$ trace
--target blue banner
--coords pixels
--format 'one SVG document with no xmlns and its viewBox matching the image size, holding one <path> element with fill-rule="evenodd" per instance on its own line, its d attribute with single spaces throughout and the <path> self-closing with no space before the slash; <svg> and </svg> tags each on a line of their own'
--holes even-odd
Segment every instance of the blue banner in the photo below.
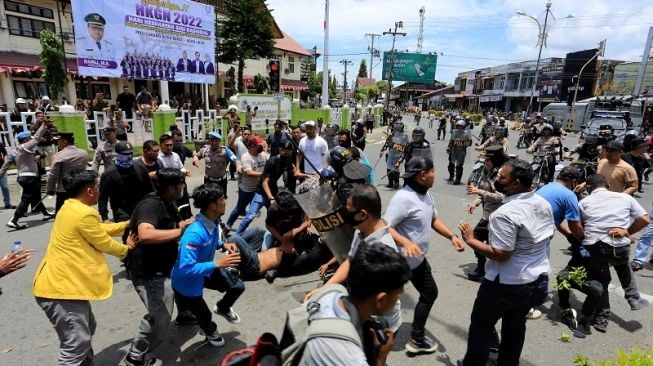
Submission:
<svg viewBox="0 0 653 366">
<path fill-rule="evenodd" d="M 195 83 L 207 83 L 212 84 L 216 82 L 217 66 L 215 60 L 215 11 L 213 6 L 182 0 L 72 0 L 75 34 L 75 44 L 78 68 L 81 75 L 90 76 L 162 80 Z"/>
</svg>

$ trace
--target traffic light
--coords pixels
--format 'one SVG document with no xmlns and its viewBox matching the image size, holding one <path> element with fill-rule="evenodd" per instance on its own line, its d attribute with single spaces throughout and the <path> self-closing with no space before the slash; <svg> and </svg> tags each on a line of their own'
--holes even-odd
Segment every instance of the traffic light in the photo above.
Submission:
<svg viewBox="0 0 653 366">
<path fill-rule="evenodd" d="M 280 61 L 276 60 L 270 60 L 268 65 L 269 75 L 269 87 L 272 92 L 281 92 L 281 78 L 280 67 L 281 69 Z"/>
</svg>

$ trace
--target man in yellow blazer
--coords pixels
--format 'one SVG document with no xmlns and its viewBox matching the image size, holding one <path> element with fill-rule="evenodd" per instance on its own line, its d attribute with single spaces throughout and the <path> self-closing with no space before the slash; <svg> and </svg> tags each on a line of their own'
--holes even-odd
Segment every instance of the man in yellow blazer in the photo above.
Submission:
<svg viewBox="0 0 653 366">
<path fill-rule="evenodd" d="M 70 197 L 64 204 L 55 219 L 46 253 L 36 272 L 33 283 L 33 293 L 37 302 L 55 328 L 60 341 L 60 346 L 57 365 L 93 365 L 93 355 L 91 340 L 96 324 L 89 300 L 102 300 L 112 296 L 112 275 L 103 253 L 107 253 L 122 259 L 138 244 L 137 236 L 129 236 L 126 246 L 111 237 L 122 236 L 128 221 L 106 224 L 101 222 L 100 214 L 92 207 L 97 204 L 99 193 L 99 185 L 97 172 L 90 170 L 74 170 L 64 175 L 63 184 Z"/>
</svg>

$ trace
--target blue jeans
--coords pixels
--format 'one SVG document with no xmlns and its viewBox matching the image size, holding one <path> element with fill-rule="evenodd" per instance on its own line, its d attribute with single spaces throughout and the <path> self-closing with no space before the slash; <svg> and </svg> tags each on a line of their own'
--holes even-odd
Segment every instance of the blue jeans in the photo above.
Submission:
<svg viewBox="0 0 653 366">
<path fill-rule="evenodd" d="M 240 235 L 246 230 L 249 225 L 254 219 L 263 207 L 268 205 L 267 201 L 260 193 L 256 193 L 250 204 L 246 215 L 241 221 L 238 228 L 236 234 Z"/>
<path fill-rule="evenodd" d="M 245 210 L 255 196 L 256 192 L 247 192 L 239 189 L 238 194 L 238 200 L 236 205 L 230 214 L 225 224 L 229 227 L 231 227 L 238 217 L 239 213 Z"/>
<path fill-rule="evenodd" d="M 647 261 L 648 253 L 649 248 L 653 239 L 653 222 L 648 224 L 638 239 L 636 251 L 634 260 L 643 263 Z M 649 214 L 649 216 L 653 215 L 653 209 Z"/>
<path fill-rule="evenodd" d="M 464 366 L 485 366 L 488 361 L 490 344 L 492 339 L 492 333 L 498 320 L 502 319 L 501 334 L 501 340 L 497 365 L 518 366 L 525 338 L 526 326 L 526 316 L 530 309 L 543 303 L 547 295 L 548 277 L 542 274 L 536 281 L 521 285 L 511 285 L 501 284 L 497 281 L 490 281 L 484 278 L 478 291 L 471 315 L 471 323 L 469 329 L 467 350 L 463 362 Z"/>
<path fill-rule="evenodd" d="M 9 206 L 11 204 L 10 193 L 8 183 L 8 179 L 7 174 L 4 174 L 2 178 L 0 178 L 0 190 L 1 188 L 4 204 L 5 206 Z"/>
<path fill-rule="evenodd" d="M 260 228 L 253 228 L 244 231 L 241 235 L 236 234 L 229 237 L 226 242 L 235 244 L 240 252 L 241 260 L 238 267 L 244 279 L 256 279 L 260 278 L 260 263 L 258 258 L 258 254 L 262 249 L 264 236 L 266 231 Z"/>
</svg>

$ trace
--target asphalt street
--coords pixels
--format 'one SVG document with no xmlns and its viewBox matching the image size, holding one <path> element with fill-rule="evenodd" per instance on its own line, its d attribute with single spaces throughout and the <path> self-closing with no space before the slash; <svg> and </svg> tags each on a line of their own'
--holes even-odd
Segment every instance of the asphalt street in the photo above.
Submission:
<svg viewBox="0 0 653 366">
<path fill-rule="evenodd" d="M 465 272 L 474 269 L 475 257 L 469 247 L 462 253 L 457 253 L 447 240 L 433 233 L 428 257 L 440 292 L 427 323 L 427 332 L 439 342 L 438 353 L 409 358 L 403 350 L 409 336 L 414 307 L 418 296 L 412 285 L 408 284 L 401 298 L 403 323 L 388 361 L 389 365 L 453 365 L 464 355 L 470 316 L 478 285 L 466 279 Z M 214 317 L 227 342 L 223 348 L 214 348 L 204 343 L 204 338 L 196 326 L 172 327 L 157 355 L 165 365 L 218 365 L 227 352 L 253 344 L 262 332 L 271 332 L 280 336 L 287 310 L 298 305 L 305 292 L 317 286 L 321 281 L 316 273 L 298 277 L 277 279 L 272 286 L 263 280 L 246 283 L 247 289 L 234 308 L 242 318 L 241 324 L 229 324 L 222 318 Z M 52 223 L 41 221 L 40 214 L 27 218 L 29 230 L 7 232 L 3 226 L 3 252 L 9 251 L 14 240 L 21 240 L 26 248 L 35 248 L 33 258 L 24 269 L 1 279 L 2 333 L 0 340 L 0 365 L 55 365 L 57 356 L 58 340 L 55 331 L 31 295 L 31 283 L 36 269 L 45 252 Z M 614 356 L 617 348 L 628 349 L 634 346 L 648 348 L 653 342 L 653 309 L 648 307 L 638 311 L 631 311 L 617 282 L 611 289 L 612 317 L 606 334 L 594 332 L 585 339 L 572 338 L 570 342 L 559 340 L 562 334 L 572 334 L 560 320 L 556 293 L 551 283 L 549 300 L 541 307 L 543 318 L 528 321 L 526 341 L 522 355 L 522 365 L 570 365 L 576 354 L 583 353 L 593 360 Z M 145 310 L 118 260 L 110 256 L 108 261 L 114 274 L 114 289 L 112 297 L 107 300 L 92 303 L 98 326 L 93 342 L 97 365 L 117 365 L 125 355 Z M 480 216 L 480 209 L 472 216 L 466 213 L 466 205 L 474 198 L 465 194 L 465 186 L 446 185 L 446 141 L 435 140 L 435 129 L 426 129 L 434 151 L 437 179 L 432 190 L 439 215 L 449 227 L 454 227 L 460 218 L 475 225 Z M 568 244 L 558 233 L 551 244 L 551 258 L 553 274 L 564 267 L 568 259 L 566 252 Z M 636 279 L 642 294 L 653 294 L 653 267 L 649 263 L 645 269 L 636 273 Z M 380 151 L 383 129 L 375 129 L 365 151 L 373 164 Z M 653 186 L 645 184 L 645 192 L 638 199 L 647 210 L 651 207 Z M 395 191 L 385 187 L 386 181 L 376 181 L 384 203 L 388 203 Z M 199 184 L 203 170 L 189 165 L 188 169 L 194 174 L 189 180 L 190 189 Z M 230 181 L 227 213 L 235 205 L 236 183 Z M 515 149 L 517 131 L 510 131 L 510 152 L 525 156 L 525 150 Z M 204 296 L 211 307 L 222 295 L 207 289 Z M 471 166 L 477 154 L 470 148 L 467 155 L 465 177 L 469 174 Z M 578 309 L 585 296 L 573 291 L 572 304 Z M 0 223 L 10 221 L 13 211 L 0 211 Z M 385 164 L 382 160 L 376 168 L 376 177 L 385 176 Z M 578 137 L 571 135 L 565 139 L 566 146 L 574 146 Z M 263 215 L 254 221 L 253 225 L 263 225 Z M 407 133 L 414 127 L 413 122 L 407 122 Z M 13 201 L 17 204 L 18 192 L 13 192 Z M 51 207 L 55 200 L 47 200 Z M 429 127 L 425 120 L 421 126 Z M 9 179 L 15 184 L 15 177 Z"/>
</svg>

